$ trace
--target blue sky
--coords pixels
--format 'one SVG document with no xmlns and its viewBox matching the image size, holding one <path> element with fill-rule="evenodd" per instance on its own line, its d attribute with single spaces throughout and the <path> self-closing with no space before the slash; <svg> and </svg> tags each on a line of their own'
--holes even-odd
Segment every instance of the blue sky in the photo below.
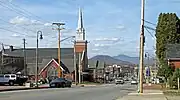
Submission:
<svg viewBox="0 0 180 100">
<path fill-rule="evenodd" d="M 0 19 L 1 27 L 18 32 L 16 33 L 6 31 L 1 29 L 0 34 L 1 34 L 0 41 L 6 44 L 10 44 L 15 46 L 22 47 L 23 46 L 22 41 L 23 37 L 27 39 L 27 47 L 35 47 L 36 43 L 35 39 L 36 33 L 33 31 L 41 30 L 43 31 L 44 39 L 40 41 L 40 47 L 57 47 L 57 32 L 53 30 L 51 25 L 50 27 L 50 23 L 55 22 L 64 22 L 67 24 L 64 26 L 67 30 L 62 31 L 62 39 L 72 35 L 76 35 L 76 31 L 78 18 L 78 9 L 80 6 L 83 10 L 84 25 L 86 32 L 86 39 L 91 42 L 88 45 L 88 56 L 91 57 L 98 54 L 104 54 L 114 56 L 121 54 L 132 56 L 139 56 L 139 43 L 140 21 L 140 8 L 141 0 L 8 0 L 1 0 L 0 5 L 0 13 L 1 11 Z M 176 0 L 146 0 L 145 15 L 145 20 L 156 24 L 158 16 L 160 12 L 175 12 L 178 16 L 180 12 L 179 5 L 180 1 Z M 145 47 L 145 51 L 150 53 L 152 57 L 154 54 L 155 39 L 145 30 L 146 42 Z M 69 39 L 61 43 L 63 47 L 73 47 L 71 40 L 73 39 Z M 18 9 L 19 7 L 29 11 L 26 15 L 24 11 L 17 13 Z M 155 26 L 147 23 L 145 25 L 150 27 L 155 28 Z M 154 36 L 155 32 L 151 30 L 149 30 Z M 6 22 L 1 21 L 1 19 L 5 20 Z M 29 13 L 29 12 L 33 13 L 33 15 Z M 15 5 L 17 6 L 12 6 L 12 4 Z"/>
</svg>

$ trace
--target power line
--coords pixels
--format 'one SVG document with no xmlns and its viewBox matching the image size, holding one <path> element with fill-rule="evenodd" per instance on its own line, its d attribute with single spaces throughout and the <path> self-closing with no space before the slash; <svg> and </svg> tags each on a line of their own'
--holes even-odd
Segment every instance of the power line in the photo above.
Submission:
<svg viewBox="0 0 180 100">
<path fill-rule="evenodd" d="M 0 20 L 6 23 L 14 25 L 15 24 L 9 23 L 9 22 L 4 20 L 1 18 L 0 19 Z M 24 28 L 26 27 L 18 26 L 29 31 L 34 32 L 36 32 L 30 29 Z"/>
<path fill-rule="evenodd" d="M 1 46 L 3 44 L 5 46 L 11 46 L 15 47 L 19 49 L 21 49 L 21 47 L 8 44 L 4 44 L 3 42 L 0 42 Z"/>
<path fill-rule="evenodd" d="M 155 25 L 156 27 L 156 24 L 148 21 L 146 20 L 143 21 L 152 25 Z"/>
<path fill-rule="evenodd" d="M 0 29 L 14 33 L 16 33 L 20 35 L 24 35 L 29 37 L 34 38 L 33 36 L 28 36 L 30 35 L 23 34 L 19 32 L 10 30 L 5 28 L 0 27 Z"/>
<path fill-rule="evenodd" d="M 15 12 L 20 15 L 28 17 L 27 16 L 29 17 L 29 15 L 25 14 L 22 12 L 17 12 L 19 11 L 12 8 L 5 4 L 3 3 L 5 2 L 0 1 L 0 5 L 4 7 L 9 9 L 10 10 Z"/>
<path fill-rule="evenodd" d="M 155 31 L 157 30 L 148 26 L 143 26 L 146 28 L 151 30 Z"/>
<path fill-rule="evenodd" d="M 145 27 L 146 31 L 151 35 L 151 37 L 155 39 L 154 35 Z"/>
<path fill-rule="evenodd" d="M 9 2 L 10 4 L 24 11 L 25 12 L 27 12 L 32 15 L 41 20 L 46 22 L 50 22 L 51 23 L 50 21 L 45 20 L 42 18 L 32 13 L 27 10 L 22 8 L 17 5 L 12 3 L 13 2 Z"/>
<path fill-rule="evenodd" d="M 10 5 L 7 4 L 7 3 L 0 1 L 0 5 L 6 8 L 7 8 L 12 11 L 16 12 L 16 13 L 26 17 L 29 17 L 30 18 L 34 16 L 39 19 L 41 19 L 36 21 L 40 21 L 41 20 L 42 21 L 52 23 L 49 21 L 47 21 L 40 17 L 32 13 L 27 10 L 22 8 L 17 5 L 12 3 L 13 2 L 9 2 Z"/>
</svg>

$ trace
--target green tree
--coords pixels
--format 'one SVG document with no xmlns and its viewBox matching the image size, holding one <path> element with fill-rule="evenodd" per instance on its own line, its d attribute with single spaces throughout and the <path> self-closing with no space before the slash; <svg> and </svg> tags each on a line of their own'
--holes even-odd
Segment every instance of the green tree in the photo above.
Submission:
<svg viewBox="0 0 180 100">
<path fill-rule="evenodd" d="M 159 76 L 163 76 L 167 82 L 167 79 L 171 77 L 173 74 L 173 68 L 169 66 L 164 62 L 164 64 L 163 62 L 160 68 L 159 66 L 158 75 Z"/>
<path fill-rule="evenodd" d="M 160 62 L 161 67 L 159 68 L 158 75 L 163 76 L 167 79 L 172 73 L 171 71 L 173 71 L 168 65 L 167 67 L 166 61 L 167 63 L 166 58 L 166 48 L 168 44 L 175 44 L 180 43 L 180 34 L 179 30 L 180 26 L 180 21 L 176 14 L 174 13 L 160 13 L 159 18 L 158 16 L 158 21 L 156 29 L 156 54 Z"/>
<path fill-rule="evenodd" d="M 177 79 L 180 78 L 180 69 L 179 68 L 174 71 L 176 72 L 174 72 L 172 77 L 170 77 L 170 82 L 169 83 L 171 87 L 175 86 L 176 89 L 178 85 L 177 86 L 178 82 L 177 84 Z"/>
</svg>

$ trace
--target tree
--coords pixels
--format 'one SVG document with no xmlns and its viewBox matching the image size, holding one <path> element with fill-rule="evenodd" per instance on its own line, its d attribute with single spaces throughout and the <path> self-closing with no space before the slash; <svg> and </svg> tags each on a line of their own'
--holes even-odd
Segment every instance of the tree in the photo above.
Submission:
<svg viewBox="0 0 180 100">
<path fill-rule="evenodd" d="M 179 31 L 180 21 L 176 14 L 174 13 L 170 13 L 164 14 L 166 13 L 162 13 L 159 15 L 158 22 L 156 29 L 156 53 L 158 58 L 159 58 L 161 64 L 163 62 L 166 57 L 166 45 L 169 44 L 173 44 L 180 43 L 180 36 Z"/>
<path fill-rule="evenodd" d="M 158 71 L 158 76 L 163 76 L 167 82 L 167 79 L 171 77 L 173 75 L 173 71 L 174 71 L 172 67 L 168 66 L 165 62 L 163 63 L 162 64 Z"/>
<path fill-rule="evenodd" d="M 172 73 L 171 71 L 174 71 L 165 63 L 167 62 L 166 58 L 167 59 L 166 55 L 167 51 L 166 52 L 167 48 L 166 50 L 168 44 L 175 44 L 180 43 L 180 21 L 176 14 L 174 13 L 160 13 L 158 20 L 158 23 L 156 29 L 156 54 L 159 60 L 161 67 L 159 68 L 158 75 L 163 76 L 167 79 Z"/>
<path fill-rule="evenodd" d="M 180 78 L 180 69 L 179 68 L 174 71 L 176 72 L 174 72 L 172 77 L 170 78 L 170 82 L 169 82 L 171 87 L 175 86 L 176 89 L 178 85 L 177 86 L 178 82 L 177 84 L 177 79 Z"/>
</svg>

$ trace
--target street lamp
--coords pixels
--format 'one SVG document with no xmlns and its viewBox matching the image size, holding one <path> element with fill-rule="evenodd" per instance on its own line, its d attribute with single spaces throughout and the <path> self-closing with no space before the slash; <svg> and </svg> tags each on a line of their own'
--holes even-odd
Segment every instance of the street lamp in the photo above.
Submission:
<svg viewBox="0 0 180 100">
<path fill-rule="evenodd" d="M 37 45 L 36 50 L 36 73 L 35 71 L 36 76 L 35 80 L 36 84 L 36 87 L 38 87 L 38 40 L 41 39 L 39 40 L 43 39 L 42 32 L 43 31 L 37 31 L 37 42 L 36 47 Z M 39 36 L 40 36 L 40 37 L 39 38 Z"/>
</svg>

